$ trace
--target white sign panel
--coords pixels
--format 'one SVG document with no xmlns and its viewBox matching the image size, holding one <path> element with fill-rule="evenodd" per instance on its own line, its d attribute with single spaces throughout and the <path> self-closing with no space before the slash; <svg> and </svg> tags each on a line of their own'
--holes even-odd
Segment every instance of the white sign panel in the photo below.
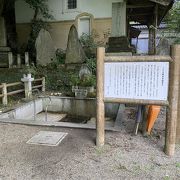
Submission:
<svg viewBox="0 0 180 180">
<path fill-rule="evenodd" d="M 122 98 L 135 99 L 156 100 L 167 100 L 168 93 L 169 73 L 169 62 L 120 62 L 114 63 L 116 62 L 110 63 L 105 63 L 105 78 L 104 83 L 105 95 L 104 93 L 105 98 Z"/>
</svg>

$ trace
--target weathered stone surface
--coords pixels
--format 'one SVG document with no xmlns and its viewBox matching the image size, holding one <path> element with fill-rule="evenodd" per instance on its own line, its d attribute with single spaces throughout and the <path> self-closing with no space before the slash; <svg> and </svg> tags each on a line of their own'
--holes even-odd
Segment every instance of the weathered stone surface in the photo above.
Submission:
<svg viewBox="0 0 180 180">
<path fill-rule="evenodd" d="M 157 48 L 157 53 L 155 54 L 160 55 L 169 55 L 170 53 L 170 44 L 168 40 L 169 39 L 163 38 L 159 41 Z"/>
<path fill-rule="evenodd" d="M 128 38 L 126 36 L 122 36 L 120 37 L 109 37 L 107 52 L 109 53 L 113 53 L 128 52 L 132 52 L 132 50 L 130 46 Z"/>
<path fill-rule="evenodd" d="M 3 46 L 7 46 L 6 32 L 4 18 L 2 17 L 0 17 L 0 47 Z"/>
<path fill-rule="evenodd" d="M 0 15 L 1 17 L 4 6 L 4 0 L 0 0 Z"/>
<path fill-rule="evenodd" d="M 126 36 L 126 2 L 119 2 L 117 3 L 112 3 L 112 35 L 110 36 L 115 37 Z"/>
<path fill-rule="evenodd" d="M 47 64 L 52 62 L 52 61 L 55 57 L 55 47 L 53 41 L 49 32 L 43 29 L 40 30 L 42 31 L 40 31 L 35 43 L 36 51 L 36 58 L 37 64 L 43 65 L 47 65 Z"/>
<path fill-rule="evenodd" d="M 84 62 L 86 58 L 84 51 L 78 37 L 78 33 L 75 26 L 73 25 L 72 25 L 69 32 L 67 48 L 66 53 L 66 57 L 65 64 L 79 64 Z"/>
<path fill-rule="evenodd" d="M 91 76 L 92 74 L 92 73 L 89 67 L 85 64 L 83 64 L 80 69 L 79 74 L 80 79 L 81 79 L 85 76 Z"/>
</svg>

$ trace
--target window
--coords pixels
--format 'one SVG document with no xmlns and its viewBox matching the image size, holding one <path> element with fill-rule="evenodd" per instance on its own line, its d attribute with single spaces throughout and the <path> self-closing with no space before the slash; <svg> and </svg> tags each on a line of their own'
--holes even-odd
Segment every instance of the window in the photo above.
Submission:
<svg viewBox="0 0 180 180">
<path fill-rule="evenodd" d="M 81 0 L 64 0 L 62 1 L 63 3 L 63 13 L 68 13 L 79 12 L 80 10 L 80 5 L 79 1 Z"/>
<path fill-rule="evenodd" d="M 76 9 L 77 7 L 77 0 L 68 0 L 67 3 L 68 10 L 69 9 Z"/>
</svg>

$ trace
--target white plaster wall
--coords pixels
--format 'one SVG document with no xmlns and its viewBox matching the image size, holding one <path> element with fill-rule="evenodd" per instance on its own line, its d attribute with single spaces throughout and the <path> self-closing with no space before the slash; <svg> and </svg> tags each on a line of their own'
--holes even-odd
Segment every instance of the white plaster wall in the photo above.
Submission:
<svg viewBox="0 0 180 180">
<path fill-rule="evenodd" d="M 32 19 L 34 12 L 29 6 L 29 5 L 24 2 L 26 1 L 21 0 L 17 0 L 15 3 L 15 9 L 16 19 L 16 23 L 23 23 L 30 22 L 31 18 Z"/>
<path fill-rule="evenodd" d="M 78 2 L 78 7 L 77 11 L 67 12 L 66 13 L 65 6 L 65 0 L 48 0 L 48 5 L 51 13 L 54 17 L 56 19 L 52 21 L 57 21 L 74 20 L 77 15 L 81 13 L 86 12 L 94 15 L 95 18 L 105 18 L 112 17 L 112 3 L 115 2 L 123 2 L 123 0 L 77 0 Z M 16 11 L 16 22 L 19 23 L 29 23 L 33 16 L 33 10 L 28 7 L 28 3 L 27 5 L 23 0 L 17 0 L 16 3 L 15 7 Z"/>
</svg>

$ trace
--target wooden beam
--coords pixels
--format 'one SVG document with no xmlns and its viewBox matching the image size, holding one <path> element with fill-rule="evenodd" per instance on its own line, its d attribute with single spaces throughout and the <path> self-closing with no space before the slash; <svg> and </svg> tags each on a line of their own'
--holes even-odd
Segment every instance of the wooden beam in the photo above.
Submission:
<svg viewBox="0 0 180 180">
<path fill-rule="evenodd" d="M 171 2 L 172 1 L 164 0 L 149 0 L 151 1 L 164 6 L 168 6 Z"/>
<path fill-rule="evenodd" d="M 152 4 L 146 5 L 148 4 L 144 4 L 142 5 L 127 5 L 127 9 L 132 9 L 145 8 L 150 8 L 155 6 Z"/>
<path fill-rule="evenodd" d="M 167 106 L 169 105 L 168 101 L 152 100 L 139 100 L 131 99 L 115 98 L 106 98 L 105 97 L 104 102 L 109 103 L 115 103 L 124 104 L 128 104 L 143 105 L 154 105 Z"/>
<path fill-rule="evenodd" d="M 169 56 L 156 56 L 158 55 L 154 56 L 155 55 L 149 56 L 107 56 L 111 54 L 110 53 L 108 54 L 106 54 L 104 61 L 107 62 L 172 62 L 172 58 Z"/>
<path fill-rule="evenodd" d="M 150 15 L 148 16 L 152 15 L 152 11 L 151 13 L 146 12 L 148 13 L 135 13 L 129 14 L 127 15 L 132 17 L 133 16 L 145 16 Z"/>
</svg>

